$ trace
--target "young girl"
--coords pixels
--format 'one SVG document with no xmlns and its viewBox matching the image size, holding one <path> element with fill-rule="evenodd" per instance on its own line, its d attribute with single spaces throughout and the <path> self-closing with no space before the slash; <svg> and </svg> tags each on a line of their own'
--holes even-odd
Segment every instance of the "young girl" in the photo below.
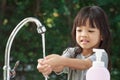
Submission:
<svg viewBox="0 0 120 80">
<path fill-rule="evenodd" d="M 105 52 L 102 56 L 102 60 L 105 64 L 105 67 L 109 69 L 109 65 L 108 67 L 110 61 L 109 56 L 110 55 L 109 48 L 110 41 L 111 39 L 110 28 L 109 26 L 107 17 L 105 13 L 100 7 L 96 6 L 88 6 L 86 7 L 85 7 L 80 10 L 75 18 L 73 25 L 72 33 L 72 37 L 74 41 L 75 45 L 75 47 L 70 47 L 68 48 L 64 51 L 62 56 L 61 56 L 54 54 L 46 56 L 45 59 L 38 59 L 38 64 L 37 68 L 39 72 L 40 72 L 44 75 L 48 75 L 53 71 L 60 74 L 61 73 L 63 72 L 68 74 L 68 79 L 66 80 L 87 80 L 85 79 L 86 75 L 86 71 L 92 66 L 92 62 L 96 60 L 96 57 L 93 51 L 93 48 L 104 49 L 106 50 L 106 54 Z"/>
</svg>

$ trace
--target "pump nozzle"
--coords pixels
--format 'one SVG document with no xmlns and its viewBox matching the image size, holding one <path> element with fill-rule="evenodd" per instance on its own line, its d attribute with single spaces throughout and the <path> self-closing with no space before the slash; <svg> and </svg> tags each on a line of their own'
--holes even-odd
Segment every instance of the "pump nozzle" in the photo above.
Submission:
<svg viewBox="0 0 120 80">
<path fill-rule="evenodd" d="M 95 55 L 96 55 L 96 61 L 93 61 L 92 66 L 92 67 L 88 69 L 86 74 L 86 80 L 110 80 L 110 74 L 109 71 L 107 70 L 107 67 L 105 67 L 105 63 L 104 63 L 104 60 L 102 58 L 103 58 L 103 53 L 105 57 L 106 51 L 104 49 L 93 49 L 93 52 L 95 52 Z M 102 61 L 103 60 L 103 61 Z"/>
<path fill-rule="evenodd" d="M 96 61 L 101 61 L 102 53 L 106 51 L 103 49 L 93 49 L 93 52 L 96 52 Z"/>
<path fill-rule="evenodd" d="M 104 62 L 101 61 L 102 55 L 104 51 L 105 53 L 105 50 L 103 49 L 93 49 L 93 53 L 94 51 L 96 56 L 96 61 L 92 64 L 97 65 L 99 65 L 104 66 Z"/>
</svg>

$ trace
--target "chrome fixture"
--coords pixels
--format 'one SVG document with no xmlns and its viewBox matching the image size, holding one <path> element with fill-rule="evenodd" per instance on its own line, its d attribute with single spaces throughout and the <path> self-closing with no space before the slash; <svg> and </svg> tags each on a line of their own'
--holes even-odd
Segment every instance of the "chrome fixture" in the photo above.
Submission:
<svg viewBox="0 0 120 80">
<path fill-rule="evenodd" d="M 5 54 L 5 61 L 3 69 L 4 70 L 3 74 L 4 72 L 3 76 L 4 80 L 10 80 L 10 76 L 11 78 L 10 73 L 11 69 L 10 68 L 10 52 L 12 43 L 17 33 L 26 23 L 30 22 L 34 22 L 36 24 L 37 28 L 37 32 L 42 35 L 42 39 L 43 53 L 43 57 L 45 57 L 45 35 L 46 29 L 41 23 L 39 20 L 33 17 L 30 17 L 23 19 L 14 29 L 10 35 L 6 45 Z M 17 62 L 16 65 L 17 66 L 19 62 Z M 45 77 L 45 80 L 47 80 L 47 77 Z"/>
</svg>

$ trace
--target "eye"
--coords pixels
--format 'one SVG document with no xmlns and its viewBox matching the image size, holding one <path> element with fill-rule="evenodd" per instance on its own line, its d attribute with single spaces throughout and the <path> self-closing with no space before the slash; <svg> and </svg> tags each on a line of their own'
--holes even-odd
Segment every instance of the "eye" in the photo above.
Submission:
<svg viewBox="0 0 120 80">
<path fill-rule="evenodd" d="M 88 32 L 92 33 L 96 31 L 93 30 L 88 30 Z"/>
<path fill-rule="evenodd" d="M 75 30 L 78 32 L 79 32 L 83 31 L 80 29 Z"/>
</svg>

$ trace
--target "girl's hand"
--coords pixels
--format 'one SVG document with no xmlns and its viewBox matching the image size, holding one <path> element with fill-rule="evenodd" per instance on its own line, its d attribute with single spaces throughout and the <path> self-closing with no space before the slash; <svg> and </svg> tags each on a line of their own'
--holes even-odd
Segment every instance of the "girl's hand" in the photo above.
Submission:
<svg viewBox="0 0 120 80">
<path fill-rule="evenodd" d="M 65 59 L 61 56 L 56 54 L 54 54 L 46 56 L 44 62 L 43 63 L 51 65 L 52 69 L 54 69 L 60 66 L 63 66 L 64 67 L 63 63 L 65 62 L 63 60 Z"/>
<path fill-rule="evenodd" d="M 44 61 L 44 59 L 38 59 L 38 63 L 37 67 L 38 71 L 42 73 L 44 76 L 48 76 L 52 71 L 52 69 L 50 65 L 43 63 Z"/>
<path fill-rule="evenodd" d="M 56 67 L 52 70 L 57 73 L 62 72 L 62 71 L 64 67 L 65 66 L 60 66 Z"/>
</svg>

